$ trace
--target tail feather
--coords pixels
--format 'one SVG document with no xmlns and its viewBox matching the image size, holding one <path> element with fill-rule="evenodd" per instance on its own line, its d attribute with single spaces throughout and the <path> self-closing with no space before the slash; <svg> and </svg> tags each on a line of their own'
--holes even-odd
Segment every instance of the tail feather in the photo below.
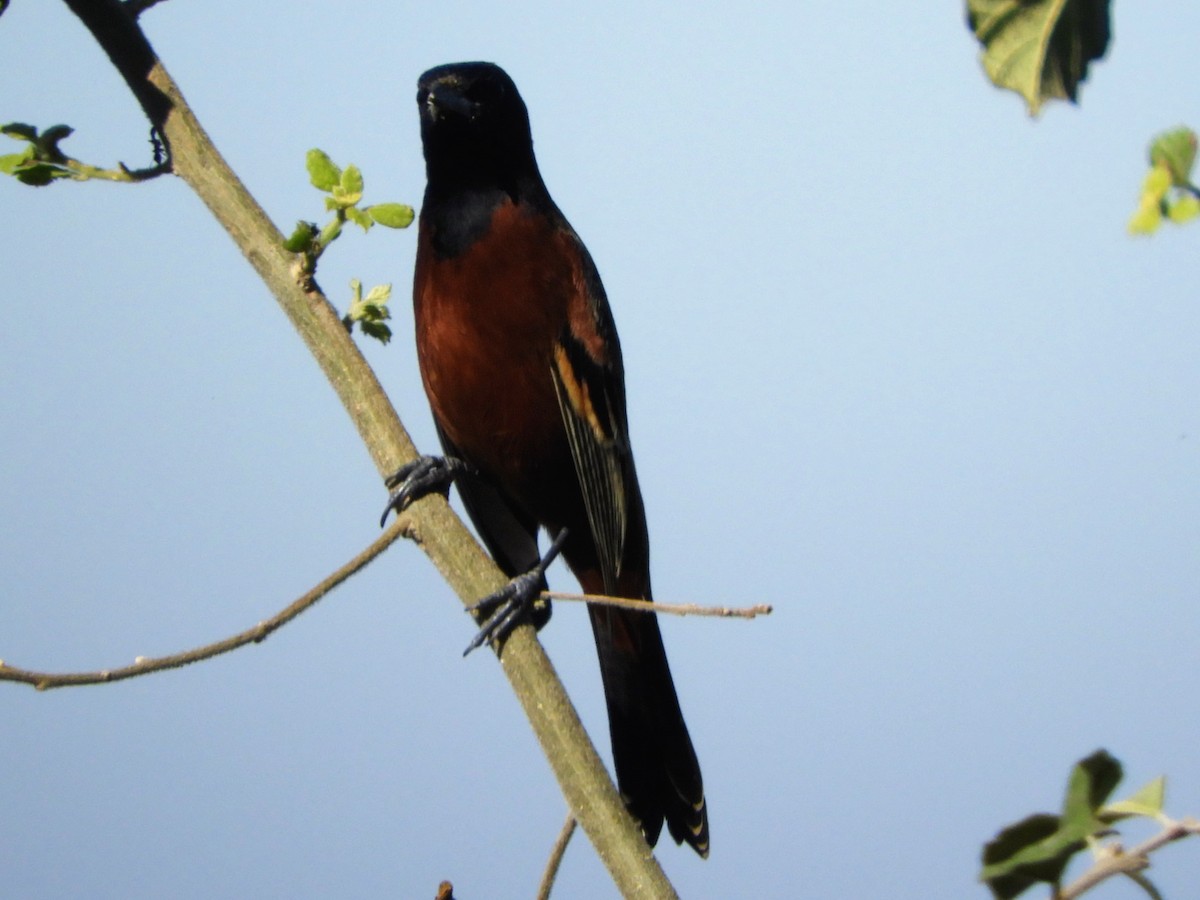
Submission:
<svg viewBox="0 0 1200 900">
<path fill-rule="evenodd" d="M 601 665 L 618 786 L 629 810 L 639 821 L 648 843 L 654 847 L 664 822 L 676 843 L 686 842 L 703 857 L 708 856 L 709 842 L 707 811 L 699 765 L 678 702 L 656 618 L 650 614 L 591 605 L 590 612 Z"/>
</svg>

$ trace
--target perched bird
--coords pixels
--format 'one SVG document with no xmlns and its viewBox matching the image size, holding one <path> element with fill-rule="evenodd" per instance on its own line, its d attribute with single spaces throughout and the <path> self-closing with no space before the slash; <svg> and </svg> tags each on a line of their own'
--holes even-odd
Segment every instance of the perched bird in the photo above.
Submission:
<svg viewBox="0 0 1200 900">
<path fill-rule="evenodd" d="M 586 592 L 650 600 L 648 529 L 629 442 L 622 356 L 611 311 L 596 268 L 586 248 L 549 195 L 535 160 L 527 109 L 512 79 L 495 64 L 476 62 L 440 66 L 421 75 L 417 97 L 428 180 L 420 218 L 414 286 L 415 333 L 421 374 L 444 451 L 466 509 L 496 562 L 511 578 L 532 571 L 542 578 L 536 536 L 545 527 Z M 617 781 L 625 802 L 653 847 L 665 822 L 672 837 L 707 857 L 709 833 L 701 773 L 677 698 L 656 618 L 652 614 L 593 605 L 589 607 L 606 698 Z"/>
</svg>

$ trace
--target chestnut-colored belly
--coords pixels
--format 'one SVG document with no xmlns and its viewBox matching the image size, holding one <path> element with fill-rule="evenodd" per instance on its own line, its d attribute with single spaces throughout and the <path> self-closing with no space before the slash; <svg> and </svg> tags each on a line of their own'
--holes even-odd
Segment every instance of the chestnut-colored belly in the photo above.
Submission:
<svg viewBox="0 0 1200 900">
<path fill-rule="evenodd" d="M 496 209 L 490 230 L 461 256 L 444 260 L 427 251 L 419 254 L 423 271 L 418 271 L 414 299 L 418 356 L 423 380 L 434 415 L 446 438 L 472 463 L 544 524 L 563 523 L 577 503 L 576 498 L 561 496 L 564 483 L 578 490 L 551 373 L 553 347 L 566 325 L 572 291 L 578 283 L 560 253 L 549 252 L 558 236 L 544 221 L 509 204 Z M 550 483 L 560 488 L 553 497 L 546 488 Z M 423 226 L 420 241 L 430 240 Z"/>
</svg>

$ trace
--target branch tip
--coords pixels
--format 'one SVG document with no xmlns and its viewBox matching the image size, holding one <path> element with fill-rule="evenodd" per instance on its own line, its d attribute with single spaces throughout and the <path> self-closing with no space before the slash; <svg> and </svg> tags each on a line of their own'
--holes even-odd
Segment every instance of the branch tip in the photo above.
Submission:
<svg viewBox="0 0 1200 900">
<path fill-rule="evenodd" d="M 725 618 L 738 618 L 751 619 L 771 614 L 774 608 L 769 604 L 761 604 L 740 608 L 691 604 L 666 603 L 596 594 L 582 594 L 552 591 L 543 591 L 542 595 L 545 599 L 603 605 L 648 612 L 670 614 L 680 616 L 694 615 Z"/>
</svg>

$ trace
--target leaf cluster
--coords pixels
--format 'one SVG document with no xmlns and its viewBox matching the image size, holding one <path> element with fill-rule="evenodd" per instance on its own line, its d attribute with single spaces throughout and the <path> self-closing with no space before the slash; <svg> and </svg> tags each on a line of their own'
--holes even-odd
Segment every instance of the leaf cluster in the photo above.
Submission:
<svg viewBox="0 0 1200 900">
<path fill-rule="evenodd" d="M 1148 235 L 1154 233 L 1165 219 L 1176 224 L 1182 224 L 1200 215 L 1200 188 L 1191 181 L 1197 150 L 1197 133 L 1186 127 L 1180 127 L 1158 135 L 1152 142 L 1149 150 L 1150 170 L 1144 180 L 1138 207 L 1127 226 L 1132 234 Z"/>
<path fill-rule="evenodd" d="M 152 130 L 151 143 L 154 148 L 154 165 L 133 171 L 119 161 L 115 168 L 105 168 L 85 163 L 67 156 L 58 145 L 73 133 L 73 128 L 62 124 L 52 126 L 42 131 L 29 124 L 16 122 L 0 125 L 0 133 L 27 144 L 17 153 L 0 155 L 0 173 L 9 175 L 30 186 L 41 187 L 63 178 L 78 181 L 99 180 L 119 182 L 139 182 L 151 179 L 171 171 L 170 163 L 165 160 L 163 145 L 157 133 Z"/>
<path fill-rule="evenodd" d="M 1127 799 L 1106 805 L 1106 800 L 1121 780 L 1123 773 L 1121 763 L 1102 748 L 1078 762 L 1071 771 L 1061 814 L 1035 813 L 1004 828 L 983 848 L 981 877 L 997 900 L 1011 900 L 1038 883 L 1053 885 L 1057 897 L 1064 871 L 1074 856 L 1100 839 L 1113 833 L 1112 826 L 1118 821 L 1131 817 L 1145 817 L 1162 821 L 1165 779 L 1160 776 Z"/>
<path fill-rule="evenodd" d="M 0 133 L 17 140 L 26 141 L 26 146 L 16 153 L 0 156 L 0 173 L 11 175 L 23 183 L 32 186 L 44 186 L 59 178 L 80 177 L 68 167 L 69 158 L 59 149 L 59 143 L 73 133 L 73 128 L 62 124 L 52 126 L 41 132 L 34 126 L 17 122 L 0 125 Z"/>
<path fill-rule="evenodd" d="M 307 152 L 306 165 L 312 186 L 327 194 L 324 201 L 326 210 L 333 213 L 331 220 L 321 229 L 313 222 L 300 221 L 284 245 L 292 252 L 312 252 L 317 256 L 340 235 L 347 220 L 359 226 L 366 232 L 375 224 L 398 229 L 408 227 L 416 216 L 413 208 L 406 204 L 391 202 L 360 206 L 364 190 L 364 179 L 358 167 L 352 164 L 342 168 L 336 165 L 326 153 L 316 148 Z"/>
<path fill-rule="evenodd" d="M 313 275 L 319 257 L 342 233 L 345 223 L 352 222 L 367 232 L 376 224 L 395 229 L 407 228 L 416 217 L 413 208 L 406 204 L 391 202 L 360 206 L 364 193 L 364 180 L 360 169 L 352 164 L 340 168 L 323 150 L 313 148 L 306 154 L 306 165 L 311 184 L 326 195 L 324 202 L 325 209 L 333 214 L 330 220 L 322 227 L 311 221 L 300 221 L 285 242 L 286 249 L 302 256 L 301 270 L 307 276 Z M 391 331 L 386 322 L 390 315 L 387 305 L 391 292 L 391 284 L 374 286 L 363 297 L 361 281 L 351 280 L 352 299 L 348 310 L 341 320 L 349 332 L 357 321 L 364 334 L 386 343 L 391 339 Z"/>
<path fill-rule="evenodd" d="M 392 288 L 391 284 L 378 285 L 371 288 L 364 297 L 362 293 L 362 284 L 357 278 L 350 281 L 352 300 L 350 306 L 342 320 L 348 331 L 352 331 L 353 325 L 356 321 L 365 335 L 376 339 L 385 344 L 390 341 L 391 331 L 385 320 L 390 319 L 390 312 L 387 305 L 390 298 Z"/>
</svg>

